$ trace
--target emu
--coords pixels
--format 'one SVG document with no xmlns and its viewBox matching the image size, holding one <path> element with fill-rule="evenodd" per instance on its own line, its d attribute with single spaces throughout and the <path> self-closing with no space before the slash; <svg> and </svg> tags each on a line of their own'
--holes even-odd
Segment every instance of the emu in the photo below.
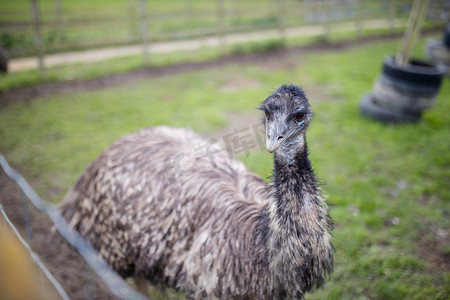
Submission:
<svg viewBox="0 0 450 300">
<path fill-rule="evenodd" d="M 265 135 L 267 151 L 274 153 L 274 166 L 271 184 L 267 184 L 216 144 L 212 144 L 188 130 L 163 127 L 148 128 L 122 138 L 108 148 L 85 171 L 60 205 L 60 209 L 71 226 L 86 238 L 122 277 L 137 276 L 153 283 L 161 283 L 185 292 L 187 296 L 197 299 L 208 298 L 235 299 L 280 299 L 287 298 L 302 299 L 306 292 L 322 285 L 333 267 L 332 224 L 327 205 L 318 186 L 308 155 L 305 132 L 312 118 L 312 110 L 303 90 L 296 85 L 283 85 L 265 100 L 259 108 L 264 112 Z"/>
</svg>

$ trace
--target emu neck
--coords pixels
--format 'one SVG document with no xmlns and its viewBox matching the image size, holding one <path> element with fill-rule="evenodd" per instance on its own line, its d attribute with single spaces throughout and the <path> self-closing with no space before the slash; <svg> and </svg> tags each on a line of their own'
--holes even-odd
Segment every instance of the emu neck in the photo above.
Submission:
<svg viewBox="0 0 450 300">
<path fill-rule="evenodd" d="M 307 146 L 303 139 L 303 143 L 295 149 L 282 149 L 274 155 L 273 189 L 274 199 L 277 205 L 277 216 L 286 220 L 290 220 L 295 223 L 296 227 L 305 226 L 299 218 L 302 211 L 311 208 L 313 198 L 318 196 L 318 190 L 316 186 L 316 181 L 307 152 Z"/>
<path fill-rule="evenodd" d="M 272 280 L 280 285 L 278 293 L 282 294 L 286 293 L 290 298 L 302 298 L 304 291 L 311 290 L 314 286 L 322 284 L 325 274 L 332 269 L 332 248 L 328 231 L 331 227 L 325 202 L 322 198 L 319 190 L 316 185 L 316 180 L 309 159 L 305 140 L 301 139 L 302 143 L 297 143 L 296 151 L 281 149 L 277 150 L 274 157 L 274 168 L 269 217 L 269 264 L 273 276 Z"/>
</svg>

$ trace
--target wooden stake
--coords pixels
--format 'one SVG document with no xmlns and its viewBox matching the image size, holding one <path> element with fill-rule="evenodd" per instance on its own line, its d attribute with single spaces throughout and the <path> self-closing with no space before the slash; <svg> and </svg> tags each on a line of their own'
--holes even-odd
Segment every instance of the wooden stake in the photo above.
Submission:
<svg viewBox="0 0 450 300">
<path fill-rule="evenodd" d="M 61 39 L 63 32 L 63 25 L 61 0 L 56 0 L 54 1 L 55 7 L 56 21 L 58 29 L 58 39 Z"/>
<path fill-rule="evenodd" d="M 143 56 L 144 64 L 148 66 L 149 60 L 149 41 L 148 26 L 148 22 L 147 5 L 146 0 L 140 0 L 139 2 L 139 6 L 141 21 L 141 34 L 143 50 Z"/>
<path fill-rule="evenodd" d="M 44 49 L 42 40 L 41 29 L 41 25 L 39 5 L 38 0 L 31 0 L 32 5 L 31 9 L 32 9 L 33 24 L 34 32 L 34 42 L 37 53 L 38 58 L 39 70 L 39 75 L 42 81 L 45 77 L 44 56 Z"/>
<path fill-rule="evenodd" d="M 419 35 L 421 27 L 423 23 L 428 6 L 430 0 L 415 0 L 411 9 L 410 15 L 407 27 L 403 37 L 401 45 L 399 51 L 396 56 L 396 64 L 400 66 L 407 66 L 409 63 L 412 51 L 415 44 Z"/>
</svg>

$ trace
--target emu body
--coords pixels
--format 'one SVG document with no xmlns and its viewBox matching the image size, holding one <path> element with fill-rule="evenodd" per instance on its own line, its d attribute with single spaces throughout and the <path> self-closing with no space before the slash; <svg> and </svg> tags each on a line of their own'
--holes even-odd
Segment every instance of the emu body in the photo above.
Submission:
<svg viewBox="0 0 450 300">
<path fill-rule="evenodd" d="M 71 226 L 82 234 L 98 251 L 101 256 L 122 276 L 139 276 L 154 282 L 161 282 L 184 291 L 192 298 L 258 299 L 303 298 L 305 292 L 322 285 L 327 273 L 332 270 L 333 252 L 329 231 L 332 227 L 325 202 L 318 187 L 308 158 L 304 133 L 310 118 L 309 105 L 302 90 L 295 86 L 283 86 L 262 103 L 261 109 L 267 114 L 265 119 L 268 149 L 274 151 L 273 182 L 269 185 L 251 172 L 240 162 L 231 158 L 219 145 L 209 143 L 189 130 L 160 127 L 145 129 L 120 139 L 99 156 L 82 175 L 59 207 Z M 303 119 L 291 122 L 293 110 L 301 111 L 293 117 Z M 274 143 L 269 136 L 276 136 Z"/>
</svg>

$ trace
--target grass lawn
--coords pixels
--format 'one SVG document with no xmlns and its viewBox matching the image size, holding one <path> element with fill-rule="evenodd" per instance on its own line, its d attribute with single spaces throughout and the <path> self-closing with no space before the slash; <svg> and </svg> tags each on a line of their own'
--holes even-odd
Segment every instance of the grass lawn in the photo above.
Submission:
<svg viewBox="0 0 450 300">
<path fill-rule="evenodd" d="M 233 129 L 249 128 L 245 121 L 256 117 L 255 107 L 281 84 L 292 82 L 303 86 L 309 97 L 316 114 L 308 133 L 311 160 L 331 203 L 331 214 L 335 221 L 334 242 L 336 248 L 335 271 L 324 288 L 308 295 L 307 299 L 448 299 L 450 295 L 450 278 L 448 261 L 450 256 L 450 79 L 445 79 L 435 107 L 424 115 L 423 121 L 416 124 L 386 125 L 365 119 L 358 112 L 359 97 L 370 90 L 379 70 L 384 55 L 396 52 L 399 41 L 374 43 L 343 51 L 291 54 L 285 57 L 274 57 L 259 64 L 232 64 L 207 70 L 193 71 L 170 76 L 163 76 L 103 90 L 51 96 L 28 103 L 16 103 L 0 110 L 0 150 L 14 167 L 18 168 L 44 198 L 58 202 L 84 169 L 110 143 L 124 134 L 146 127 L 163 124 L 191 128 L 200 133 L 220 140 Z M 250 154 L 239 156 L 248 167 L 265 178 L 270 174 L 272 166 L 271 156 L 255 147 Z M 423 39 L 416 52 L 420 55 L 424 43 Z"/>
</svg>

